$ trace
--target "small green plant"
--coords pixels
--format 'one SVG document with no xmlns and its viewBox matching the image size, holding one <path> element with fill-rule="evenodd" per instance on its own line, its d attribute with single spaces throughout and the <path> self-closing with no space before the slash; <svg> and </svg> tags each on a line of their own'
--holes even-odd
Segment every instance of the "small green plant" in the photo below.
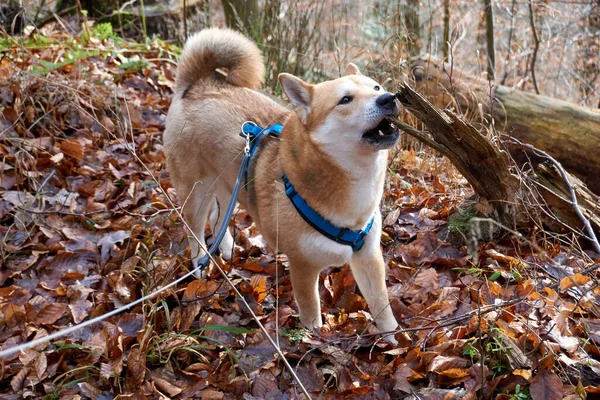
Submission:
<svg viewBox="0 0 600 400">
<path fill-rule="evenodd" d="M 507 354 L 511 349 L 511 346 L 507 346 L 505 341 L 502 339 L 505 335 L 500 328 L 496 327 L 490 328 L 490 337 L 487 342 L 485 346 L 485 352 L 489 354 L 492 358 L 493 363 L 491 368 L 494 372 L 499 374 L 503 373 L 507 371 L 507 367 L 504 361 Z"/>
<path fill-rule="evenodd" d="M 471 267 L 469 268 L 454 268 L 451 270 L 456 271 L 465 274 L 473 276 L 477 278 L 481 278 L 487 271 L 481 268 L 477 267 Z"/>
<path fill-rule="evenodd" d="M 529 392 L 529 388 L 522 388 L 521 385 L 517 384 L 515 388 L 515 392 L 511 394 L 512 393 L 507 393 L 505 394 L 511 395 L 510 400 L 532 400 L 532 398 Z"/>
<path fill-rule="evenodd" d="M 520 272 L 517 268 L 513 267 L 511 270 L 512 276 L 515 281 L 517 281 L 522 278 L 522 276 Z"/>
<path fill-rule="evenodd" d="M 280 332 L 281 336 L 286 337 L 289 341 L 291 343 L 301 342 L 302 340 L 310 337 L 311 333 L 308 329 L 302 328 L 283 328 Z"/>
<path fill-rule="evenodd" d="M 215 325 L 210 325 L 188 333 L 177 333 L 169 332 L 152 338 L 146 351 L 146 358 L 149 362 L 165 364 L 172 360 L 172 355 L 176 352 L 181 351 L 190 353 L 201 359 L 204 359 L 203 351 L 215 344 L 221 346 L 228 354 L 233 369 L 236 365 L 241 367 L 238 358 L 229 346 L 217 339 L 204 333 L 208 331 L 217 331 L 226 332 L 232 334 L 251 334 L 256 331 L 250 329 L 227 326 Z M 246 375 L 246 373 L 242 368 L 242 372 Z"/>
<path fill-rule="evenodd" d="M 489 278 L 490 281 L 495 281 L 499 279 L 502 275 L 501 272 L 497 271 L 495 271 Z"/>
<path fill-rule="evenodd" d="M 471 362 L 474 362 L 475 357 L 480 355 L 479 354 L 479 350 L 475 347 L 474 346 L 475 341 L 472 341 L 467 343 L 462 352 L 462 355 L 468 356 L 471 360 Z"/>
<path fill-rule="evenodd" d="M 116 35 L 113 31 L 112 24 L 107 22 L 105 23 L 101 23 L 97 24 L 92 28 L 90 32 L 92 36 L 101 41 L 109 39 L 117 39 Z"/>
<path fill-rule="evenodd" d="M 400 183 L 401 188 L 407 190 L 412 188 L 412 184 L 404 180 L 403 179 Z"/>
<path fill-rule="evenodd" d="M 138 59 L 140 60 L 131 60 L 127 61 L 119 66 L 119 68 L 124 70 L 127 72 L 132 73 L 136 73 L 141 71 L 149 66 L 148 62 L 147 61 L 143 59 Z"/>
<path fill-rule="evenodd" d="M 507 369 L 505 365 L 501 362 L 500 361 L 496 361 L 492 366 L 492 368 L 491 368 L 494 373 L 501 374 L 507 371 Z"/>
<path fill-rule="evenodd" d="M 100 370 L 97 366 L 90 365 L 83 366 L 71 369 L 57 376 L 52 383 L 56 390 L 44 396 L 44 400 L 52 400 L 61 398 L 61 390 L 77 385 L 77 383 L 86 381 L 92 377 L 98 377 L 100 374 Z"/>
<path fill-rule="evenodd" d="M 461 233 L 463 234 L 467 232 L 470 226 L 470 220 L 476 215 L 470 211 L 466 211 L 464 212 L 459 212 L 458 216 L 457 216 L 448 221 L 448 228 L 450 232 L 455 233 Z"/>
</svg>

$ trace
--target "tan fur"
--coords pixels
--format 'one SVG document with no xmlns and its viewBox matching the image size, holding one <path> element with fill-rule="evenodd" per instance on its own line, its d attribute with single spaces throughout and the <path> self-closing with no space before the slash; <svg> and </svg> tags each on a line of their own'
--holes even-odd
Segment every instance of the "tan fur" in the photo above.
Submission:
<svg viewBox="0 0 600 400">
<path fill-rule="evenodd" d="M 212 28 L 200 31 L 189 38 L 184 47 L 181 59 L 179 61 L 176 82 L 176 91 L 182 91 L 191 85 L 207 78 L 214 74 L 216 68 L 223 68 L 228 70 L 227 81 L 233 85 L 254 89 L 258 89 L 264 81 L 264 67 L 261 53 L 254 43 L 250 42 L 241 34 L 233 30 Z"/>
<path fill-rule="evenodd" d="M 359 134 L 352 133 L 356 126 L 370 129 L 378 124 L 367 118 L 372 109 L 377 94 L 374 90 L 375 82 L 361 75 L 356 66 L 349 65 L 346 76 L 313 86 L 285 73 L 280 76 L 284 90 L 291 100 L 296 112 L 291 112 L 255 90 L 262 80 L 263 67 L 258 48 L 243 36 L 230 30 L 209 29 L 193 36 L 185 46 L 178 73 L 176 91 L 168 116 L 164 138 L 168 168 L 187 222 L 204 244 L 204 227 L 208 218 L 214 232 L 220 225 L 219 215 L 228 203 L 238 170 L 245 141 L 238 135 L 244 121 L 252 121 L 264 127 L 277 123 L 285 123 L 281 139 L 266 137 L 251 164 L 251 176 L 247 190 L 242 189 L 238 201 L 251 215 L 260 231 L 271 246 L 285 253 L 289 259 L 292 284 L 302 323 L 312 328 L 322 326 L 317 283 L 320 271 L 326 267 L 349 262 L 360 288 L 368 303 L 379 328 L 385 330 L 396 329 L 397 323 L 390 310 L 385 282 L 385 268 L 380 247 L 381 217 L 378 209 L 383 187 L 387 152 L 361 144 Z M 285 194 L 281 177 L 285 173 L 302 196 L 315 210 L 335 224 L 352 229 L 362 229 L 372 216 L 376 215 L 375 223 L 362 250 L 353 254 L 350 247 L 333 242 L 317 232 L 303 220 Z M 351 91 L 355 99 L 347 106 L 339 106 L 341 91 Z M 231 255 L 233 243 L 229 234 L 220 248 L 224 257 Z M 191 244 L 193 264 L 205 253 L 192 239 Z M 216 68 L 226 68 L 228 75 L 224 78 L 214 72 Z M 341 145 L 336 151 L 336 139 Z"/>
</svg>

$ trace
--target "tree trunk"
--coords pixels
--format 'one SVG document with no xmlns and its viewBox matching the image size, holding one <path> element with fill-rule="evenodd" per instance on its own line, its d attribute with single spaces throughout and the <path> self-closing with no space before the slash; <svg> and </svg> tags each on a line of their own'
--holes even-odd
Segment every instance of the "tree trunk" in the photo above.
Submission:
<svg viewBox="0 0 600 400">
<path fill-rule="evenodd" d="M 24 10 L 17 0 L 9 0 L 7 4 L 2 6 L 0 9 L 0 22 L 2 27 L 8 34 L 12 35 L 16 35 L 21 34 L 25 26 L 24 14 Z"/>
<path fill-rule="evenodd" d="M 596 211 L 600 198 L 592 193 L 576 178 L 567 174 L 563 177 L 555 165 L 541 164 L 537 165 L 526 178 L 512 174 L 513 165 L 507 154 L 488 138 L 471 125 L 462 117 L 451 112 L 438 110 L 424 98 L 404 83 L 399 89 L 397 97 L 401 104 L 421 121 L 428 128 L 427 132 L 417 130 L 398 119 L 393 120 L 399 128 L 448 157 L 470 184 L 477 195 L 469 209 L 469 213 L 490 218 L 499 222 L 505 226 L 519 228 L 543 225 L 559 232 L 564 230 L 565 226 L 578 233 L 583 231 L 595 246 L 596 251 L 600 252 L 600 247 L 593 233 L 600 229 L 600 216 Z M 489 224 L 486 229 L 493 233 L 497 225 Z M 586 231 L 586 222 L 591 232 Z M 539 212 L 542 207 L 547 212 Z M 573 195 L 577 206 L 572 200 Z M 536 152 L 535 148 L 529 150 Z"/>
<path fill-rule="evenodd" d="M 255 22 L 257 20 L 259 9 L 257 0 L 222 0 L 223 7 L 227 26 L 233 29 L 235 29 L 251 35 L 254 29 L 257 29 Z"/>
<path fill-rule="evenodd" d="M 444 0 L 444 19 L 443 42 L 444 40 L 443 47 L 443 51 L 444 59 L 447 60 L 449 59 L 450 51 L 450 42 L 449 44 L 450 38 L 450 0 Z"/>
<path fill-rule="evenodd" d="M 433 58 L 419 58 L 412 59 L 412 69 L 417 85 L 417 89 L 422 92 L 439 108 L 451 107 L 471 119 L 489 124 L 492 118 L 497 129 L 506 132 L 519 140 L 546 152 L 558 160 L 565 168 L 583 181 L 594 192 L 600 195 L 600 158 L 598 154 L 600 150 L 600 111 L 580 106 L 576 104 L 530 93 L 524 92 L 478 78 L 456 69 L 452 70 L 449 64 L 441 62 Z M 495 99 L 490 108 L 490 98 Z M 519 156 L 520 152 L 516 151 L 512 155 Z"/>
<path fill-rule="evenodd" d="M 164 40 L 180 44 L 185 43 L 187 36 L 206 27 L 208 19 L 207 14 L 208 0 L 180 0 L 169 2 L 158 2 L 154 4 L 145 5 L 143 12 L 141 8 L 134 9 L 134 14 L 141 18 L 145 18 L 148 36 L 156 35 Z"/>
<path fill-rule="evenodd" d="M 420 51 L 420 37 L 419 0 L 407 0 L 407 4 L 401 7 L 402 13 L 404 17 L 404 22 L 407 32 L 408 43 L 407 46 L 407 50 L 410 55 L 417 55 Z"/>
<path fill-rule="evenodd" d="M 487 71 L 489 80 L 495 80 L 495 55 L 494 36 L 493 13 L 493 9 L 491 0 L 484 0 L 485 15 L 486 23 L 486 34 L 487 56 Z"/>
<path fill-rule="evenodd" d="M 581 47 L 578 52 L 579 56 L 576 65 L 576 69 L 581 78 L 578 79 L 580 89 L 585 99 L 587 100 L 595 96 L 599 101 L 591 103 L 600 109 L 600 96 L 594 90 L 596 82 L 600 75 L 600 1 L 596 1 L 591 5 L 591 9 L 587 21 L 587 25 L 581 33 L 587 37 L 581 43 Z"/>
</svg>

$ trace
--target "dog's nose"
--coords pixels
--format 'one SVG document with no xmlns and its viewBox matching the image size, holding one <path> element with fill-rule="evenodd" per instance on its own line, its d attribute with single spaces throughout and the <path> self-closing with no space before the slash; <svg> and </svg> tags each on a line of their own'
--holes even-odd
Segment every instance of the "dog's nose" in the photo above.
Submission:
<svg viewBox="0 0 600 400">
<path fill-rule="evenodd" d="M 390 93 L 385 93 L 381 95 L 376 99 L 376 103 L 381 107 L 387 109 L 392 109 L 396 107 L 396 105 L 394 101 L 395 97 L 396 96 Z"/>
</svg>

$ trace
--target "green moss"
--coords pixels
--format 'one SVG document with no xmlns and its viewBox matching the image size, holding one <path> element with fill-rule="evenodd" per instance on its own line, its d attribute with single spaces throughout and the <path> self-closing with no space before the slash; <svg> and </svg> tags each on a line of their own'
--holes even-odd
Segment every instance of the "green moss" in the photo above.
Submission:
<svg viewBox="0 0 600 400">
<path fill-rule="evenodd" d="M 476 215 L 471 211 L 460 211 L 450 219 L 448 223 L 448 228 L 450 232 L 455 233 L 466 233 L 469 229 L 471 219 Z"/>
</svg>

